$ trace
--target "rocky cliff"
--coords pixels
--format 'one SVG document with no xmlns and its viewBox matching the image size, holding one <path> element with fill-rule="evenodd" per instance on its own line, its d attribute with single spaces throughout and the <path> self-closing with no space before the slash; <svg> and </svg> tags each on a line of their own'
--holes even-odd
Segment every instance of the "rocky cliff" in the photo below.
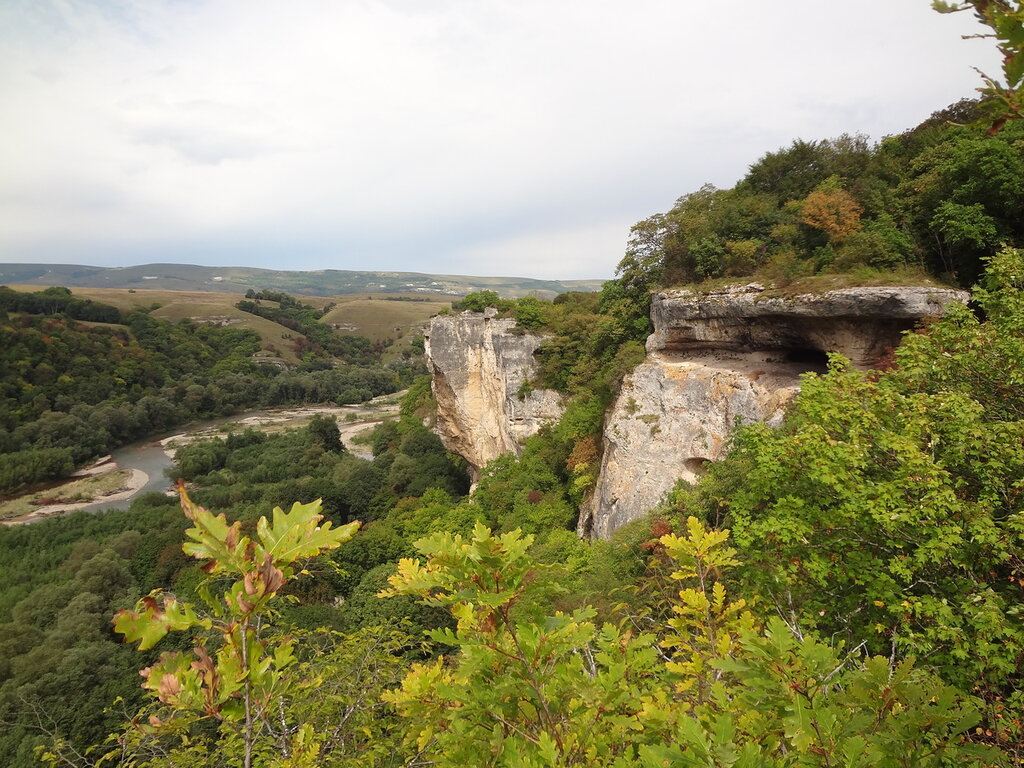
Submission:
<svg viewBox="0 0 1024 768">
<path fill-rule="evenodd" d="M 967 300 L 966 292 L 920 287 L 849 288 L 816 295 L 772 298 L 761 285 L 753 284 L 704 293 L 674 291 L 655 295 L 652 304 L 653 333 L 647 341 L 648 358 L 626 381 L 606 420 L 601 471 L 589 509 L 581 510 L 580 534 L 603 538 L 656 505 L 681 477 L 693 482 L 707 463 L 722 456 L 734 425 L 758 421 L 779 424 L 787 404 L 797 393 L 801 373 L 824 370 L 828 353 L 838 352 L 865 369 L 899 343 L 900 335 L 925 317 L 941 315 L 950 302 Z"/>
<path fill-rule="evenodd" d="M 722 457 L 736 424 L 756 422 L 780 423 L 787 405 L 798 392 L 802 373 L 825 371 L 829 352 L 842 354 L 858 367 L 870 368 L 923 318 L 942 315 L 951 302 L 968 300 L 966 292 L 927 287 L 865 287 L 836 290 L 818 295 L 777 296 L 755 283 L 707 292 L 671 291 L 655 295 L 652 302 L 653 333 L 647 341 L 647 358 L 626 380 L 605 421 L 601 470 L 593 495 L 580 514 L 579 534 L 602 538 L 656 506 L 680 478 L 695 481 L 707 463 Z M 503 454 L 518 451 L 523 440 L 562 414 L 561 398 L 556 392 L 522 387 L 536 374 L 535 351 L 543 339 L 516 331 L 514 320 L 497 318 L 493 311 L 433 318 L 427 334 L 426 349 L 437 405 L 437 429 L 448 449 L 468 459 L 475 478 L 486 463 Z"/>
<path fill-rule="evenodd" d="M 458 315 L 434 317 L 425 336 L 426 359 L 432 375 L 432 385 L 437 404 L 437 430 L 448 450 L 460 454 L 470 463 L 474 482 L 484 464 L 499 456 L 511 452 L 518 453 L 522 441 L 534 434 L 546 422 L 556 421 L 562 414 L 561 396 L 551 390 L 523 388 L 523 384 L 537 373 L 533 354 L 543 338 L 529 334 L 513 332 L 515 320 L 496 318 L 493 311 L 483 313 L 467 312 Z"/>
</svg>

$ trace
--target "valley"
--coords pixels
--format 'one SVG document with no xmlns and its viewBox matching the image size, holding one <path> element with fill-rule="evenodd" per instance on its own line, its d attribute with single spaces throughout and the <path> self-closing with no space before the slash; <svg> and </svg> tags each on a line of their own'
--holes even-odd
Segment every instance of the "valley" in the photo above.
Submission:
<svg viewBox="0 0 1024 768">
<path fill-rule="evenodd" d="M 133 498 L 143 493 L 164 493 L 175 496 L 174 482 L 166 473 L 174 467 L 174 456 L 177 449 L 197 440 L 222 439 L 233 432 L 248 429 L 269 433 L 306 426 L 313 415 L 332 416 L 340 421 L 339 434 L 343 444 L 352 454 L 365 459 L 372 458 L 362 443 L 354 441 L 378 425 L 396 416 L 399 393 L 376 402 L 370 401 L 363 406 L 315 407 L 253 411 L 211 421 L 189 425 L 185 431 L 163 437 L 157 436 L 136 444 L 122 447 L 88 467 L 78 471 L 69 480 L 0 502 L 0 525 L 17 525 L 78 511 L 89 512 L 129 508 Z"/>
</svg>

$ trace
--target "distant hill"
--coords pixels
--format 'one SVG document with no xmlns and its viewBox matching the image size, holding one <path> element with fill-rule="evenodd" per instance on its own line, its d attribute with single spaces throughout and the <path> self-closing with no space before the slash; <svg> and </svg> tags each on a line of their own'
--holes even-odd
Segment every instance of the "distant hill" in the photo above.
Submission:
<svg viewBox="0 0 1024 768">
<path fill-rule="evenodd" d="M 351 271 L 345 270 L 287 271 L 240 267 L 210 267 L 181 264 L 156 264 L 111 268 L 75 265 L 25 263 L 21 264 L 0 264 L 0 284 L 20 284 L 24 285 L 218 292 L 244 292 L 250 288 L 280 290 L 296 294 L 323 296 L 363 293 L 406 293 L 454 297 L 481 290 L 491 290 L 508 299 L 532 294 L 546 299 L 568 291 L 594 291 L 600 289 L 603 280 L 543 280 L 515 277 L 485 277 L 395 272 Z"/>
<path fill-rule="evenodd" d="M 154 316 L 172 321 L 188 318 L 194 322 L 236 326 L 253 330 L 260 336 L 265 350 L 275 349 L 275 355 L 288 365 L 297 365 L 299 360 L 293 347 L 296 332 L 271 320 L 240 310 L 235 306 L 244 296 L 243 292 L 201 291 L 179 291 L 166 289 L 89 287 L 71 286 L 75 298 L 87 299 L 114 306 L 123 311 L 145 308 Z M 384 362 L 400 358 L 432 316 L 451 306 L 451 298 L 427 294 L 416 295 L 373 293 L 361 293 L 326 297 L 295 294 L 302 302 L 322 309 L 329 305 L 333 308 L 321 319 L 341 335 L 362 335 L 374 342 L 384 342 L 390 345 L 384 353 Z M 38 286 L 10 283 L 15 290 L 36 291 Z"/>
</svg>

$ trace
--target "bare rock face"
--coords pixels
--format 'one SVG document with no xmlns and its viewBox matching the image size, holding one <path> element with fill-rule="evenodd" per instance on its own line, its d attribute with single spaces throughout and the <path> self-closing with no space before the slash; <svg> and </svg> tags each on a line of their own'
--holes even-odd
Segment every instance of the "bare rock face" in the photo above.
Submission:
<svg viewBox="0 0 1024 768">
<path fill-rule="evenodd" d="M 607 538 L 615 529 L 642 516 L 659 503 L 680 478 L 693 482 L 706 464 L 724 455 L 730 433 L 738 423 L 765 422 L 773 426 L 781 422 L 786 406 L 798 392 L 801 373 L 826 370 L 827 353 L 838 352 L 860 367 L 869 368 L 899 342 L 901 334 L 925 317 L 942 315 L 950 302 L 967 300 L 968 293 L 946 289 L 910 287 L 852 288 L 789 298 L 767 298 L 761 285 L 754 284 L 701 294 L 683 290 L 657 294 L 651 302 L 655 331 L 647 341 L 648 359 L 628 377 L 606 420 L 601 471 L 589 508 L 581 510 L 579 534 Z"/>
<path fill-rule="evenodd" d="M 557 421 L 562 413 L 561 395 L 551 390 L 533 389 L 520 398 L 521 386 L 537 373 L 537 366 L 533 354 L 543 339 L 530 334 L 514 333 L 515 320 L 498 318 L 491 311 L 484 313 L 465 312 L 459 315 L 434 317 L 424 341 L 438 411 L 436 428 L 447 449 L 464 457 L 470 465 L 474 483 L 482 466 L 499 456 L 511 452 L 518 454 L 521 442 L 536 433 L 544 423 Z"/>
<path fill-rule="evenodd" d="M 692 483 L 698 478 L 707 462 L 718 459 L 724 453 L 729 433 L 738 423 L 765 422 L 774 425 L 781 422 L 786 405 L 797 394 L 802 366 L 790 363 L 776 363 L 763 353 L 709 351 L 684 359 L 654 355 L 636 369 L 624 384 L 605 425 L 601 472 L 592 501 L 592 522 L 581 517 L 581 533 L 607 539 L 614 530 L 648 512 L 682 478 Z"/>
<path fill-rule="evenodd" d="M 789 297 L 765 296 L 765 289 L 760 284 L 748 284 L 700 294 L 684 290 L 657 294 L 652 301 L 652 318 L 656 331 L 648 340 L 648 351 L 679 352 L 702 348 L 743 350 L 760 349 L 784 353 L 790 350 L 797 354 L 838 352 L 860 367 L 869 367 L 899 342 L 900 336 L 925 317 L 942 315 L 949 303 L 966 301 L 969 295 L 964 291 L 927 287 L 858 287 L 835 290 L 818 295 L 808 294 Z"/>
</svg>

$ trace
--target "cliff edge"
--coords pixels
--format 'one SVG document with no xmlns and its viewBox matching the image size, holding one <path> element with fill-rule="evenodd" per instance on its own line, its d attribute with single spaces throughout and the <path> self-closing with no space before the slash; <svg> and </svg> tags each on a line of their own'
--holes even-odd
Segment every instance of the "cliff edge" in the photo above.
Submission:
<svg viewBox="0 0 1024 768">
<path fill-rule="evenodd" d="M 521 442 L 535 433 L 544 423 L 556 421 L 562 416 L 562 397 L 555 391 L 523 387 L 538 371 L 533 355 L 543 338 L 535 335 L 513 332 L 515 320 L 496 317 L 493 309 L 483 313 L 470 312 L 433 318 L 425 337 L 426 360 L 432 376 L 432 386 L 437 405 L 436 429 L 447 449 L 464 457 L 470 465 L 473 482 L 478 479 L 480 469 L 488 462 L 506 453 L 519 453 Z"/>
<path fill-rule="evenodd" d="M 967 301 L 967 292 L 929 287 L 860 287 L 783 298 L 770 296 L 760 284 L 749 284 L 709 292 L 669 291 L 653 296 L 652 315 L 655 331 L 647 340 L 648 359 L 627 378 L 605 422 L 601 471 L 589 507 L 580 511 L 579 534 L 602 538 L 656 506 L 680 478 L 695 481 L 707 463 L 723 456 L 732 430 L 739 424 L 755 422 L 780 423 L 786 407 L 799 390 L 801 374 L 825 371 L 829 352 L 842 354 L 858 367 L 869 368 L 900 342 L 901 335 L 925 318 L 942 315 L 949 303 Z"/>
</svg>

